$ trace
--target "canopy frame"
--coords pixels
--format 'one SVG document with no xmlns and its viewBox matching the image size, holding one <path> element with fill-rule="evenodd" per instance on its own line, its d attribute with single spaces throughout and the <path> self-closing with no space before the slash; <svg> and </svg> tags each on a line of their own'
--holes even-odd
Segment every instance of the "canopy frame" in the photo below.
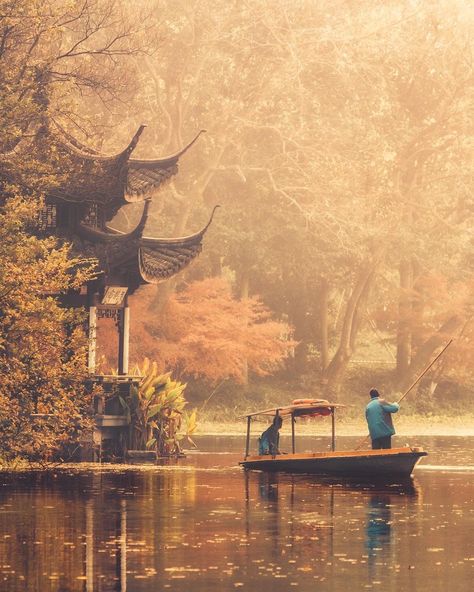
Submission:
<svg viewBox="0 0 474 592">
<path fill-rule="evenodd" d="M 289 417 L 291 421 L 291 431 L 292 453 L 295 454 L 296 450 L 295 425 L 297 417 L 313 416 L 327 416 L 328 412 L 331 417 L 331 450 L 335 452 L 336 448 L 335 413 L 336 409 L 345 407 L 345 405 L 326 402 L 320 402 L 316 404 L 300 404 L 263 410 L 246 414 L 245 416 L 247 420 L 246 443 L 244 460 L 248 459 L 250 448 L 250 431 L 252 419 L 258 416 L 270 416 Z"/>
</svg>

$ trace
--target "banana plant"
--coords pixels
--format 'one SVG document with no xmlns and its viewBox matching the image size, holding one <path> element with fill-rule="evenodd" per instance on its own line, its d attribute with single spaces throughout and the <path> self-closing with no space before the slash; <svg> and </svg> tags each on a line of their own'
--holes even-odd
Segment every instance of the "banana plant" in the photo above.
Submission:
<svg viewBox="0 0 474 592">
<path fill-rule="evenodd" d="M 156 362 L 151 363 L 146 357 L 141 366 L 135 366 L 133 374 L 140 377 L 139 385 L 133 387 L 127 400 L 121 397 L 121 402 L 130 419 L 129 448 L 134 449 L 154 449 L 161 455 L 171 455 L 180 453 L 180 441 L 185 438 L 195 446 L 191 436 L 196 428 L 196 409 L 189 414 L 184 409 L 187 403 L 183 394 L 187 384 L 172 380 L 170 373 L 159 374 Z"/>
</svg>

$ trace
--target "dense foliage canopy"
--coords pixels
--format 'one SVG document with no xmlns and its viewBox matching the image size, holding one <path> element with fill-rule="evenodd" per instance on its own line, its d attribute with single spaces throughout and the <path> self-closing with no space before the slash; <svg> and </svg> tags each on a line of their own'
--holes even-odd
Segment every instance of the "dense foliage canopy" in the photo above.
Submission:
<svg viewBox="0 0 474 592">
<path fill-rule="evenodd" d="M 136 360 L 154 352 L 183 375 L 219 380 L 225 374 L 239 381 L 276 370 L 294 345 L 296 351 L 285 362 L 286 376 L 313 389 L 341 391 L 350 383 L 360 390 L 368 385 L 352 382 L 362 364 L 376 371 L 382 386 L 403 389 L 450 336 L 457 340 L 430 376 L 430 392 L 464 393 L 472 387 L 474 258 L 472 181 L 473 121 L 472 12 L 464 0 L 333 1 L 138 0 L 131 5 L 120 0 L 15 0 L 0 0 L 0 153 L 8 153 L 56 120 L 82 140 L 110 152 L 125 145 L 141 122 L 150 124 L 136 153 L 148 158 L 174 152 L 200 128 L 208 132 L 182 159 L 180 173 L 154 201 L 147 234 L 180 237 L 199 228 L 215 203 L 223 206 L 209 231 L 199 263 L 178 280 L 150 290 L 132 324 Z M 70 417 L 85 410 L 76 388 L 84 370 L 84 345 L 78 319 L 60 307 L 52 292 L 69 290 L 91 276 L 88 263 L 71 260 L 66 246 L 30 235 L 31 226 L 46 188 L 67 172 L 47 141 L 43 150 L 30 154 L 11 171 L 7 159 L 0 159 L 2 246 L 0 257 L 0 318 L 1 408 L 5 452 L 18 437 L 31 438 L 33 455 L 42 456 L 33 434 L 40 423 L 64 441 Z M 132 205 L 111 223 L 120 229 L 131 227 L 137 215 Z M 55 428 L 53 408 L 62 409 L 68 420 Z M 286 339 L 291 327 L 296 344 Z M 221 353 L 227 351 L 225 373 Z M 227 348 L 215 347 L 220 338 Z"/>
<path fill-rule="evenodd" d="M 103 97 L 117 87 L 111 78 L 114 69 L 103 70 L 99 66 L 106 60 L 112 65 L 116 56 L 124 53 L 125 38 L 130 32 L 124 20 L 116 21 L 109 10 L 116 3 L 91 0 L 83 2 L 10 1 L 2 0 L 0 4 L 0 245 L 0 457 L 8 459 L 18 456 L 40 461 L 59 455 L 71 454 L 83 431 L 90 427 L 91 399 L 84 389 L 87 343 L 84 331 L 84 316 L 61 306 L 61 294 L 80 289 L 94 275 L 93 262 L 72 257 L 67 244 L 62 244 L 53 238 L 42 238 L 37 232 L 37 221 L 46 188 L 51 188 L 62 175 L 68 175 L 47 139 L 49 122 L 59 115 L 74 117 L 79 103 L 71 92 L 89 90 Z M 34 135 L 45 140 L 41 154 L 30 141 Z M 127 54 L 134 50 L 127 45 Z"/>
<path fill-rule="evenodd" d="M 155 211 L 155 232 L 181 231 L 216 202 L 224 206 L 207 242 L 199 275 L 220 274 L 224 266 L 234 274 L 237 294 L 260 294 L 267 306 L 294 326 L 298 347 L 289 368 L 295 377 L 312 374 L 321 388 L 341 389 L 356 357 L 371 365 L 386 364 L 385 385 L 402 390 L 443 342 L 459 334 L 439 377 L 468 387 L 472 382 L 472 222 L 472 119 L 473 115 L 472 12 L 463 0 L 365 2 L 291 2 L 287 0 L 250 2 L 169 2 L 156 0 L 152 6 L 162 17 L 163 40 L 159 56 L 141 61 L 141 84 L 132 111 L 137 120 L 163 121 L 155 136 L 167 152 L 177 147 L 193 128 L 204 127 L 208 130 L 200 149 L 187 159 L 186 170 L 171 186 L 165 204 Z M 169 287 L 156 297 L 157 310 L 169 295 Z"/>
</svg>

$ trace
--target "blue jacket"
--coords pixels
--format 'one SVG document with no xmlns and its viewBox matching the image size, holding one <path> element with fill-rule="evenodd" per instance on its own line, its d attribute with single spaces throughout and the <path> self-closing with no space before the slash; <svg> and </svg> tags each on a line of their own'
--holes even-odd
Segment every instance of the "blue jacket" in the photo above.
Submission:
<svg viewBox="0 0 474 592">
<path fill-rule="evenodd" d="M 279 454 L 279 429 L 273 424 L 264 431 L 259 439 L 259 455 L 265 455 L 269 454 L 274 455 Z"/>
<path fill-rule="evenodd" d="M 391 404 L 377 397 L 372 399 L 368 404 L 366 408 L 366 417 L 370 436 L 372 440 L 388 436 L 394 435 L 395 431 L 393 426 L 391 414 L 397 412 L 400 407 L 398 403 Z"/>
</svg>

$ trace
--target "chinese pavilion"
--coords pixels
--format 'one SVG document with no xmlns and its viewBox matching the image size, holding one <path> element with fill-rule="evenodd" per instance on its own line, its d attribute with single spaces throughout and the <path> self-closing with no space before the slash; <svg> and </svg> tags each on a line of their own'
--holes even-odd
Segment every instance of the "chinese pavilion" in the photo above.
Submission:
<svg viewBox="0 0 474 592">
<path fill-rule="evenodd" d="M 128 145 L 119 154 L 105 155 L 79 142 L 58 124 L 50 124 L 48 133 L 62 167 L 68 173 L 59 178 L 47 194 L 39 223 L 40 233 L 57 235 L 71 243 L 73 254 L 97 260 L 97 280 L 91 282 L 84 294 L 67 295 L 65 304 L 71 306 L 87 306 L 89 310 L 89 372 L 95 374 L 95 335 L 97 319 L 106 316 L 115 318 L 119 329 L 118 373 L 125 376 L 128 372 L 129 312 L 127 296 L 143 284 L 155 284 L 172 277 L 189 265 L 202 250 L 202 240 L 212 220 L 212 214 L 207 226 L 188 236 L 173 238 L 146 237 L 145 232 L 151 196 L 157 190 L 177 172 L 180 157 L 188 151 L 204 130 L 178 152 L 159 159 L 137 159 L 131 157 L 145 128 L 141 125 Z M 129 232 L 120 232 L 106 224 L 125 204 L 143 202 L 142 215 L 136 227 Z M 0 163 L 3 169 L 15 171 L 15 162 L 32 152 L 32 141 L 24 139 L 11 151 L 0 156 Z M 41 144 L 40 134 L 36 134 L 33 144 L 35 150 L 40 150 Z"/>
<path fill-rule="evenodd" d="M 170 238 L 147 236 L 145 230 L 152 194 L 177 173 L 180 157 L 188 151 L 204 130 L 198 133 L 195 138 L 175 154 L 156 159 L 134 159 L 132 154 L 146 126 L 140 127 L 124 150 L 115 155 L 105 155 L 80 143 L 59 125 L 50 123 L 47 129 L 33 134 L 33 138 L 24 137 L 13 149 L 0 155 L 0 177 L 14 180 L 18 163 L 29 161 L 36 151 L 40 161 L 42 146 L 51 146 L 62 171 L 48 190 L 38 225 L 38 232 L 47 235 L 54 235 L 71 243 L 73 255 L 96 261 L 97 276 L 80 293 L 68 294 L 63 297 L 64 306 L 85 307 L 88 311 L 89 351 L 88 366 L 91 384 L 100 383 L 108 396 L 96 397 L 94 401 L 96 427 L 83 448 L 91 460 L 102 459 L 104 444 L 110 455 L 123 457 L 127 450 L 126 437 L 129 422 L 120 403 L 120 395 L 127 395 L 140 378 L 129 376 L 128 361 L 130 315 L 127 296 L 143 284 L 156 284 L 174 276 L 189 265 L 202 250 L 202 240 L 213 218 L 202 228 L 189 236 Z M 113 318 L 118 329 L 118 376 L 96 374 L 96 333 L 98 319 Z M 138 224 L 130 232 L 121 232 L 108 226 L 108 222 L 125 204 L 143 202 L 143 210 Z"/>
</svg>

